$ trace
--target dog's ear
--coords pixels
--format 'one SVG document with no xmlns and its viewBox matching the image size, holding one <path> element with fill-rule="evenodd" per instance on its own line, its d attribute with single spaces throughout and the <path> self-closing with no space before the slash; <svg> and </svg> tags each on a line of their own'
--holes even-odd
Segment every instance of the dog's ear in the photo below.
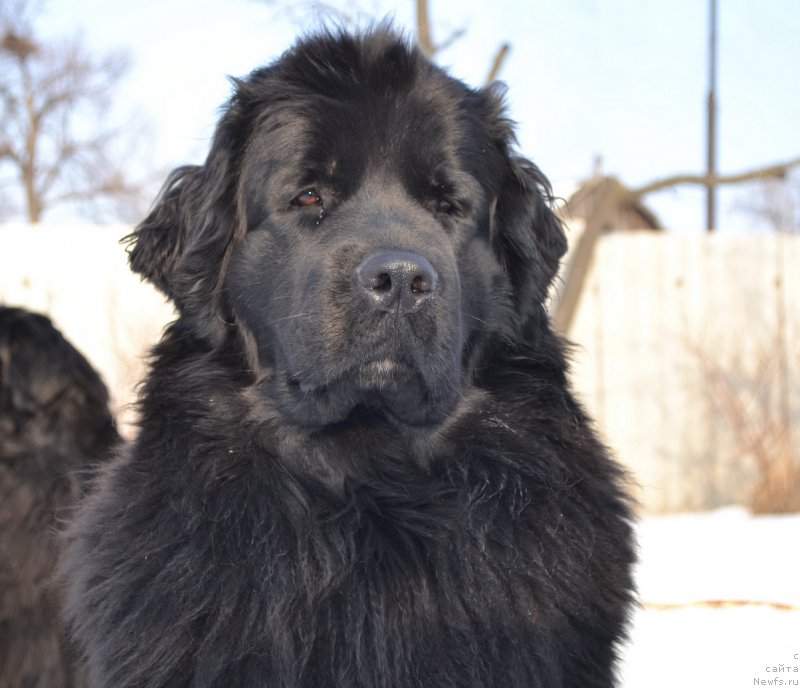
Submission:
<svg viewBox="0 0 800 688">
<path fill-rule="evenodd" d="M 501 183 L 496 193 L 492 217 L 492 242 L 506 269 L 513 287 L 515 302 L 523 325 L 534 315 L 541 312 L 547 298 L 550 286 L 558 271 L 561 259 L 568 248 L 563 224 L 552 208 L 554 200 L 549 181 L 534 163 L 513 153 L 515 138 L 512 123 L 506 118 L 502 95 L 495 86 L 482 92 L 489 122 L 488 133 L 501 157 Z"/>
<path fill-rule="evenodd" d="M 149 214 L 125 240 L 128 244 L 128 256 L 131 269 L 149 281 L 166 295 L 177 301 L 178 295 L 172 285 L 177 266 L 190 240 L 192 230 L 195 226 L 202 196 L 204 168 L 199 166 L 185 166 L 174 170 L 167 179 L 153 208 Z"/>
<path fill-rule="evenodd" d="M 208 157 L 204 165 L 179 167 L 168 178 L 151 212 L 127 239 L 130 268 L 158 288 L 174 302 L 182 316 L 192 320 L 195 329 L 216 344 L 224 334 L 221 286 L 229 253 L 241 228 L 236 200 L 236 191 L 239 176 L 237 166 L 246 135 L 242 121 L 240 103 L 234 96 L 216 131 Z"/>
<path fill-rule="evenodd" d="M 493 236 L 508 271 L 517 298 L 522 309 L 533 302 L 542 303 L 546 300 L 550 286 L 559 269 L 560 261 L 567 249 L 566 235 L 561 221 L 552 209 L 553 198 L 549 182 L 540 170 L 529 160 L 518 157 L 509 157 L 506 181 L 497 199 L 493 221 Z"/>
</svg>

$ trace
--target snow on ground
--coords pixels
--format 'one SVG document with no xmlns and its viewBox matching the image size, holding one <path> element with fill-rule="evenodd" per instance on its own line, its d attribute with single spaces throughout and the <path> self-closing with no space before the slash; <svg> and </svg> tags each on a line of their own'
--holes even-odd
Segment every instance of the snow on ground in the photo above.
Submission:
<svg viewBox="0 0 800 688">
<path fill-rule="evenodd" d="M 800 515 L 752 516 L 740 508 L 728 508 L 709 513 L 645 518 L 639 525 L 640 564 L 636 573 L 642 607 L 634 616 L 631 640 L 624 651 L 620 675 L 622 688 L 698 688 L 703 687 L 736 688 L 747 686 L 800 686 Z"/>
</svg>

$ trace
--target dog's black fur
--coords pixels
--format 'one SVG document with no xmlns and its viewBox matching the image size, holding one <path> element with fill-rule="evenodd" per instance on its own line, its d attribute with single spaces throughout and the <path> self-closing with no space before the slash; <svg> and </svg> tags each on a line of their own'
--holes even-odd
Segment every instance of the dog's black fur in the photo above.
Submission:
<svg viewBox="0 0 800 688">
<path fill-rule="evenodd" d="M 5 688 L 73 688 L 84 684 L 71 649 L 65 639 L 59 597 L 52 581 L 60 548 L 57 529 L 89 482 L 88 473 L 119 441 L 103 382 L 85 358 L 70 345 L 46 317 L 17 308 L 0 306 L 0 687 Z"/>
<path fill-rule="evenodd" d="M 471 91 L 383 27 L 357 37 L 327 34 L 301 42 L 276 62 L 237 82 L 204 165 L 175 170 L 153 212 L 132 235 L 131 266 L 171 297 L 181 313 L 158 345 L 141 400 L 141 431 L 127 455 L 105 472 L 76 525 L 65 573 L 75 631 L 87 654 L 93 687 L 438 688 L 607 688 L 612 685 L 616 646 L 624 634 L 631 598 L 632 539 L 623 475 L 594 435 L 587 418 L 568 390 L 563 349 L 542 306 L 566 245 L 562 227 L 550 208 L 548 182 L 533 164 L 512 152 L 513 134 L 496 89 Z M 365 279 L 364 272 L 400 251 L 404 261 Z"/>
</svg>

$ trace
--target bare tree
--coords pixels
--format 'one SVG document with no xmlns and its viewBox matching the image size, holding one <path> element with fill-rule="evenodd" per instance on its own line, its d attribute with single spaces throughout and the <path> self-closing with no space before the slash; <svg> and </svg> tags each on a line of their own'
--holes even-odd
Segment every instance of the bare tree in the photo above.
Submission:
<svg viewBox="0 0 800 688">
<path fill-rule="evenodd" d="M 593 258 L 595 247 L 605 229 L 609 226 L 617 205 L 624 201 L 639 200 L 649 194 L 685 185 L 693 185 L 717 187 L 759 182 L 764 185 L 765 195 L 761 203 L 749 209 L 771 221 L 776 229 L 787 231 L 787 227 L 797 227 L 800 222 L 800 196 L 797 192 L 800 187 L 793 171 L 800 169 L 800 157 L 783 162 L 772 164 L 734 174 L 710 176 L 690 173 L 673 175 L 658 179 L 635 189 L 619 186 L 614 197 L 607 196 L 599 199 L 597 206 L 589 218 L 573 252 L 571 261 L 566 270 L 553 307 L 553 324 L 561 334 L 568 334 L 580 300 Z M 794 180 L 794 206 L 792 200 L 792 180 Z M 775 189 L 782 189 L 782 195 L 776 195 Z M 770 188 L 773 193 L 771 199 L 767 192 Z"/>
<path fill-rule="evenodd" d="M 123 159 L 115 148 L 121 140 L 120 131 L 109 128 L 106 123 L 114 87 L 129 65 L 124 55 L 114 54 L 98 58 L 90 56 L 77 38 L 44 44 L 37 39 L 30 20 L 30 4 L 24 1 L 4 3 L 0 12 L 0 169 L 5 172 L 3 182 L 16 185 L 21 189 L 27 220 L 38 223 L 46 211 L 59 204 L 76 203 L 84 207 L 103 200 L 135 201 L 141 193 L 140 186 L 130 181 L 122 166 Z"/>
<path fill-rule="evenodd" d="M 351 26 L 371 17 L 380 15 L 380 2 L 373 0 L 373 7 L 369 12 L 362 9 L 358 3 L 347 3 L 347 9 L 340 8 L 341 3 L 334 0 L 311 0 L 311 2 L 296 3 L 290 0 L 261 0 L 269 4 L 276 6 L 298 18 L 313 16 L 323 20 L 328 19 L 342 25 Z M 430 0 L 413 0 L 415 9 L 415 29 L 417 44 L 424 53 L 432 59 L 466 35 L 467 29 L 463 26 L 447 29 L 446 37 L 440 41 L 435 39 L 430 13 Z M 491 63 L 486 80 L 487 85 L 496 80 L 511 49 L 510 43 L 503 42 L 497 49 Z"/>
<path fill-rule="evenodd" d="M 746 194 L 738 204 L 743 211 L 765 222 L 773 231 L 789 233 L 800 233 L 800 167 L 796 169 L 784 178 L 772 178 L 763 180 Z"/>
<path fill-rule="evenodd" d="M 696 358 L 703 383 L 714 413 L 721 423 L 723 431 L 737 456 L 750 462 L 755 469 L 755 481 L 749 499 L 749 506 L 756 513 L 796 512 L 800 510 L 800 492 L 797 487 L 800 476 L 800 453 L 794 440 L 796 432 L 788 390 L 798 382 L 796 376 L 797 364 L 790 365 L 785 314 L 781 310 L 774 330 L 762 341 L 755 341 L 755 351 L 744 352 L 744 342 L 727 361 L 720 360 L 719 351 L 712 351 L 700 344 L 687 343 L 689 350 Z M 779 290 L 775 296 L 782 301 Z"/>
<path fill-rule="evenodd" d="M 788 161 L 765 166 L 739 173 L 727 175 L 717 175 L 710 177 L 706 175 L 682 174 L 671 176 L 656 180 L 636 189 L 630 191 L 631 196 L 638 198 L 648 194 L 683 185 L 695 185 L 710 186 L 735 185 L 755 181 L 783 179 L 795 168 L 800 166 L 800 157 Z"/>
</svg>

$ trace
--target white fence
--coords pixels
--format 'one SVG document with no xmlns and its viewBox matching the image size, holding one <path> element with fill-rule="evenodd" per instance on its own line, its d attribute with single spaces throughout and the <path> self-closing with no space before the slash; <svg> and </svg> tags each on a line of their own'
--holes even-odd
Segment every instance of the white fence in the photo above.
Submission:
<svg viewBox="0 0 800 688">
<path fill-rule="evenodd" d="M 724 372 L 730 388 L 747 411 L 753 426 L 744 436 L 789 428 L 789 440 L 800 444 L 800 237 L 781 235 L 724 236 L 678 236 L 667 234 L 633 233 L 607 235 L 600 240 L 569 337 L 575 342 L 573 376 L 575 386 L 613 450 L 633 472 L 641 487 L 640 500 L 650 512 L 707 508 L 736 501 L 746 502 L 757 478 L 752 447 L 743 445 L 730 423 L 730 411 L 719 397 L 718 373 Z M 142 360 L 173 313 L 157 293 L 129 272 L 121 240 L 129 227 L 55 226 L 51 227 L 0 226 L 0 303 L 25 306 L 49 314 L 60 329 L 102 371 L 126 430 L 132 417 L 130 405 L 143 370 Z"/>
<path fill-rule="evenodd" d="M 644 232 L 605 235 L 600 241 L 569 336 L 578 345 L 574 357 L 574 382 L 616 454 L 635 471 L 644 505 L 653 512 L 707 508 L 733 502 L 747 503 L 758 478 L 754 454 L 762 447 L 777 455 L 779 442 L 784 439 L 792 449 L 800 440 L 800 236 L 768 234 L 737 236 L 716 235 L 687 236 Z"/>
</svg>

